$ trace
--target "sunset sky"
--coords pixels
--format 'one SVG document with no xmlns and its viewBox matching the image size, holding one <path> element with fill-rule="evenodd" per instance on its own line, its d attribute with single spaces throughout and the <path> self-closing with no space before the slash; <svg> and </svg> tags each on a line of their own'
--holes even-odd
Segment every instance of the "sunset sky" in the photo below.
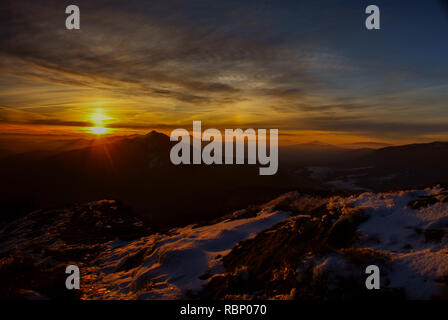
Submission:
<svg viewBox="0 0 448 320">
<path fill-rule="evenodd" d="M 448 8 L 439 0 L 417 1 L 232 1 L 138 1 L 134 0 L 74 1 L 49 0 L 45 1 L 2 0 L 0 7 L 0 133 L 3 137 L 24 136 L 92 136 L 92 127 L 108 128 L 107 134 L 144 133 L 154 129 L 168 133 L 175 128 L 191 129 L 192 120 L 202 120 L 203 127 L 226 128 L 279 128 L 281 143 L 290 144 L 316 140 L 336 144 L 348 144 L 356 142 L 401 143 L 448 140 Z M 368 4 L 377 4 L 381 10 L 381 30 L 367 31 L 364 25 L 366 15 L 364 11 Z M 65 30 L 65 6 L 76 3 L 81 9 L 81 30 Z"/>
</svg>

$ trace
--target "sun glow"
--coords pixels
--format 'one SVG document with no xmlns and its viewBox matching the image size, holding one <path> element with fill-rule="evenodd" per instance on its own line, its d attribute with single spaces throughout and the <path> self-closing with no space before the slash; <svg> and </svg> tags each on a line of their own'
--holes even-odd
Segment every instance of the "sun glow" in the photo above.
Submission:
<svg viewBox="0 0 448 320">
<path fill-rule="evenodd" d="M 93 127 L 90 127 L 91 132 L 96 135 L 102 135 L 107 133 L 109 129 L 104 126 L 104 122 L 110 119 L 109 117 L 104 114 L 102 109 L 97 109 L 96 112 L 90 115 L 90 118 L 94 125 Z"/>
<path fill-rule="evenodd" d="M 90 128 L 92 132 L 92 133 L 97 135 L 101 135 L 106 133 L 108 129 L 103 127 L 92 127 Z"/>
</svg>

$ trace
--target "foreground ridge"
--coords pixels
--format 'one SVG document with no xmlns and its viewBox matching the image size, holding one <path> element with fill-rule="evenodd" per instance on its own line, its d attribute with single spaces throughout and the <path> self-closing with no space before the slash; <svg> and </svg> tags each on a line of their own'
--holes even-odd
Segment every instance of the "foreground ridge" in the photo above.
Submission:
<svg viewBox="0 0 448 320">
<path fill-rule="evenodd" d="M 35 299 L 59 298 L 80 299 L 177 299 L 181 298 L 234 299 L 357 299 L 370 296 L 398 299 L 421 299 L 446 298 L 446 285 L 448 273 L 448 191 L 438 186 L 429 189 L 381 193 L 368 192 L 347 197 L 338 196 L 322 197 L 291 192 L 281 196 L 268 203 L 240 210 L 206 225 L 191 225 L 157 233 L 133 215 L 131 211 L 115 200 L 103 200 L 52 210 L 38 210 L 4 227 L 0 237 L 0 275 L 3 286 L 0 292 L 3 296 L 14 290 L 16 297 Z M 69 264 L 79 265 L 81 272 L 81 291 L 69 291 L 64 288 L 65 268 Z M 372 264 L 379 265 L 381 272 L 381 290 L 365 290 L 365 267 Z M 24 278 L 33 278 L 25 283 Z"/>
</svg>

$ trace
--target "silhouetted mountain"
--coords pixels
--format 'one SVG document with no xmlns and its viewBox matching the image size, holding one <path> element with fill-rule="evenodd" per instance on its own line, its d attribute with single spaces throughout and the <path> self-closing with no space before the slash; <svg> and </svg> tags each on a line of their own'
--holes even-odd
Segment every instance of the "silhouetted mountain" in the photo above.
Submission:
<svg viewBox="0 0 448 320">
<path fill-rule="evenodd" d="M 422 167 L 426 167 L 429 169 L 437 167 L 446 166 L 448 159 L 448 142 L 434 142 L 432 143 L 412 144 L 400 146 L 392 146 L 374 150 L 358 160 L 359 163 L 365 165 L 374 165 L 380 167 L 386 167 L 390 168 L 395 167 L 402 168 L 409 167 L 413 168 Z"/>
<path fill-rule="evenodd" d="M 107 198 L 119 199 L 132 206 L 143 218 L 162 224 L 166 221 L 179 224 L 221 215 L 236 207 L 261 201 L 287 190 L 291 184 L 279 174 L 275 176 L 258 176 L 258 166 L 221 166 L 192 165 L 178 166 L 171 164 L 169 157 L 171 147 L 174 143 L 166 135 L 153 131 L 145 135 L 138 135 L 112 140 L 86 148 L 61 152 L 49 156 L 33 153 L 14 156 L 0 162 L 2 175 L 0 201 L 4 214 L 13 216 L 19 213 L 25 213 L 34 208 L 46 207 Z"/>
<path fill-rule="evenodd" d="M 365 172 L 365 179 L 372 188 L 381 190 L 393 188 L 410 188 L 421 187 L 436 184 L 446 184 L 448 181 L 448 172 L 447 168 L 448 158 L 448 142 L 434 142 L 423 144 L 412 144 L 401 146 L 388 147 L 372 151 L 372 152 L 356 161 L 356 165 L 360 167 L 369 167 Z"/>
<path fill-rule="evenodd" d="M 329 189 L 369 190 L 384 191 L 395 189 L 423 187 L 430 185 L 448 183 L 448 172 L 447 168 L 448 158 L 448 142 L 434 142 L 423 144 L 415 144 L 387 147 L 375 150 L 357 150 L 353 153 L 349 153 L 345 160 L 341 162 L 343 158 L 335 156 L 332 163 L 322 165 L 308 169 L 311 176 L 327 185 Z"/>
<path fill-rule="evenodd" d="M 160 226 L 189 223 L 220 216 L 236 208 L 266 200 L 283 192 L 297 189 L 302 190 L 384 190 L 430 185 L 448 181 L 448 171 L 446 165 L 448 158 L 448 143 L 439 142 L 378 149 L 348 149 L 317 143 L 305 144 L 279 150 L 279 172 L 273 176 L 259 176 L 258 165 L 211 165 L 172 165 L 169 158 L 170 148 L 174 144 L 166 135 L 153 131 L 145 135 L 137 135 L 104 140 L 85 148 L 53 153 L 35 152 L 8 157 L 0 161 L 0 207 L 4 219 L 26 213 L 34 209 L 102 199 L 118 199 L 133 207 L 142 218 Z"/>
<path fill-rule="evenodd" d="M 351 149 L 362 149 L 366 148 L 375 149 L 387 147 L 391 146 L 390 144 L 386 143 L 370 141 L 358 141 L 360 142 L 355 142 L 341 145 L 343 146 L 343 147 Z"/>
<path fill-rule="evenodd" d="M 287 165 L 316 166 L 327 166 L 340 165 L 345 163 L 348 161 L 356 159 L 368 153 L 374 149 L 366 148 L 350 149 L 323 143 L 314 140 L 313 142 L 300 144 L 284 147 L 280 149 L 281 159 L 281 163 Z"/>
</svg>

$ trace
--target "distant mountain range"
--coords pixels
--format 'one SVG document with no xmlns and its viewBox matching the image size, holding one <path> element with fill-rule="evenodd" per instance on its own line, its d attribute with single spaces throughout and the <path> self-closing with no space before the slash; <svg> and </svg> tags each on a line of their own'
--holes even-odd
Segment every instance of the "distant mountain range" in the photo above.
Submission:
<svg viewBox="0 0 448 320">
<path fill-rule="evenodd" d="M 0 173 L 2 177 L 0 184 L 0 206 L 4 216 L 14 216 L 25 213 L 35 208 L 54 206 L 107 198 L 119 199 L 131 206 L 145 219 L 150 219 L 153 224 L 187 223 L 195 220 L 221 216 L 233 208 L 255 202 L 263 201 L 289 189 L 288 181 L 280 175 L 272 176 L 259 176 L 257 166 L 208 166 L 202 165 L 176 166 L 170 163 L 169 154 L 172 143 L 166 135 L 153 131 L 145 135 L 138 135 L 111 140 L 84 148 L 54 153 L 42 152 L 33 152 L 7 157 L 0 161 Z"/>
<path fill-rule="evenodd" d="M 432 166 L 441 167 L 447 165 L 448 155 L 448 142 L 435 142 L 431 143 L 413 144 L 399 146 L 387 147 L 375 150 L 373 150 L 361 159 L 357 160 L 362 163 L 384 167 L 427 167 Z"/>
</svg>

